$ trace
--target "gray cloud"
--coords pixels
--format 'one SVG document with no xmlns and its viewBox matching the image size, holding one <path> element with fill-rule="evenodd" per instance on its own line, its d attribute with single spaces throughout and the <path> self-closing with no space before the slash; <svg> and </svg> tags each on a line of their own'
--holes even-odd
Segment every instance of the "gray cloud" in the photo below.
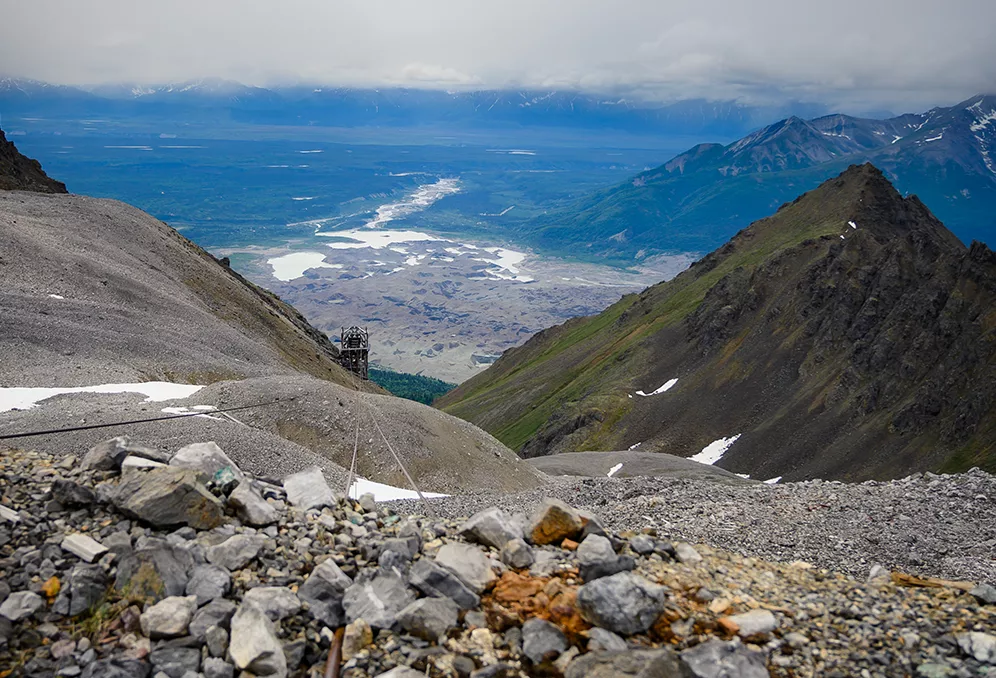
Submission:
<svg viewBox="0 0 996 678">
<path fill-rule="evenodd" d="M 0 72 L 65 84 L 160 83 L 207 77 L 228 78 L 259 85 L 295 82 L 366 86 L 569 88 L 662 100 L 705 96 L 714 99 L 736 98 L 750 102 L 792 99 L 822 101 L 845 107 L 879 106 L 906 109 L 957 101 L 979 91 L 996 91 L 996 1 L 987 0 L 837 0 L 831 3 L 802 0 L 459 0 L 380 1 L 284 0 L 278 3 L 237 0 L 0 0 Z"/>
</svg>

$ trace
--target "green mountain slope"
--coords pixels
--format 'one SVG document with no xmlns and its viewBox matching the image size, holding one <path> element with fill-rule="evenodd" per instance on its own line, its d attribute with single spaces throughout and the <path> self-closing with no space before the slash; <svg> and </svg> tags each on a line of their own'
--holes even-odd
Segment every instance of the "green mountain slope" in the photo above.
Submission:
<svg viewBox="0 0 996 678">
<path fill-rule="evenodd" d="M 732 240 L 671 281 L 626 297 L 601 314 L 547 329 L 435 403 L 444 410 L 478 424 L 526 457 L 582 450 L 623 450 L 632 446 L 689 457 L 719 438 L 742 434 L 719 466 L 754 476 L 869 478 L 903 475 L 911 470 L 982 464 L 994 468 L 996 380 L 996 257 L 982 244 L 967 248 L 914 197 L 903 199 L 875 167 L 855 166 L 737 234 Z M 675 377 L 678 383 L 665 393 L 643 397 L 636 391 L 651 392 Z"/>
<path fill-rule="evenodd" d="M 996 222 L 996 96 L 978 96 L 954 106 L 879 121 L 835 114 L 807 121 L 794 116 L 764 128 L 728 146 L 704 143 L 618 186 L 589 195 L 569 207 L 546 214 L 524 228 L 539 247 L 573 243 L 586 255 L 631 264 L 633 259 L 669 251 L 709 251 L 749 223 L 774 211 L 778 206 L 841 172 L 852 163 L 874 162 L 902 192 L 919 194 L 965 243 L 973 239 L 993 243 Z"/>
</svg>

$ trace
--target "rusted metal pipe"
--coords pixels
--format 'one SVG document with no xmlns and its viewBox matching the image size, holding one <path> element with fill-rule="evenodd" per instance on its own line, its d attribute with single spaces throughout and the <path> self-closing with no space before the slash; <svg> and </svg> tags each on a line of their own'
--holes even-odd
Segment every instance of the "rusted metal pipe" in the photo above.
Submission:
<svg viewBox="0 0 996 678">
<path fill-rule="evenodd" d="M 328 658 L 324 673 L 324 678 L 338 678 L 340 673 L 342 660 L 342 646 L 344 634 L 344 627 L 338 627 L 334 633 L 334 637 L 330 647 Z"/>
</svg>

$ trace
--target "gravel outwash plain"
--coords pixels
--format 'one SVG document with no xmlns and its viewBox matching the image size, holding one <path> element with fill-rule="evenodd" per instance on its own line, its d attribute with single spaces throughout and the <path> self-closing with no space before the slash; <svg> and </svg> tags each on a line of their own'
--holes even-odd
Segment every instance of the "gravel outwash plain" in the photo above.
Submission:
<svg viewBox="0 0 996 678">
<path fill-rule="evenodd" d="M 996 581 L 996 477 L 974 468 L 969 473 L 953 475 L 917 474 L 895 481 L 854 484 L 818 480 L 783 484 L 720 484 L 694 480 L 644 477 L 627 479 L 555 478 L 541 490 L 515 494 L 475 494 L 432 500 L 433 510 L 446 517 L 467 516 L 492 505 L 527 513 L 544 498 L 554 497 L 598 515 L 611 530 L 654 528 L 661 538 L 707 544 L 749 556 L 785 562 L 800 560 L 834 571 L 865 578 L 873 564 L 913 574 L 960 580 Z M 418 510 L 414 503 L 399 502 L 398 511 Z"/>
</svg>

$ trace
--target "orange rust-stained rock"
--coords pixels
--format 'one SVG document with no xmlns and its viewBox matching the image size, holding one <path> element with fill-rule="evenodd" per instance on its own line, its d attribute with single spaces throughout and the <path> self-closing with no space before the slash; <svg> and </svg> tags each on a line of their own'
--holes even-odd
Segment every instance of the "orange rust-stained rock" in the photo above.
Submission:
<svg viewBox="0 0 996 678">
<path fill-rule="evenodd" d="M 731 635 L 736 634 L 740 629 L 739 625 L 735 622 L 729 617 L 724 617 L 719 619 L 717 623 L 723 630 Z"/>
<path fill-rule="evenodd" d="M 546 499 L 537 508 L 532 515 L 527 531 L 527 536 L 532 543 L 538 545 L 543 545 L 559 543 L 565 539 L 577 536 L 583 528 L 583 522 L 577 511 L 563 502 L 555 499 Z"/>
<path fill-rule="evenodd" d="M 58 595 L 61 589 L 61 583 L 57 576 L 51 576 L 42 586 L 41 592 L 51 601 Z"/>
<path fill-rule="evenodd" d="M 561 544 L 561 548 L 565 550 L 572 551 L 576 551 L 579 545 L 578 542 L 574 541 L 570 539 L 564 539 Z"/>
<path fill-rule="evenodd" d="M 512 571 L 506 571 L 495 586 L 492 595 L 495 600 L 502 603 L 522 602 L 542 591 L 547 582 L 546 579 L 535 578 L 518 574 Z"/>
</svg>

